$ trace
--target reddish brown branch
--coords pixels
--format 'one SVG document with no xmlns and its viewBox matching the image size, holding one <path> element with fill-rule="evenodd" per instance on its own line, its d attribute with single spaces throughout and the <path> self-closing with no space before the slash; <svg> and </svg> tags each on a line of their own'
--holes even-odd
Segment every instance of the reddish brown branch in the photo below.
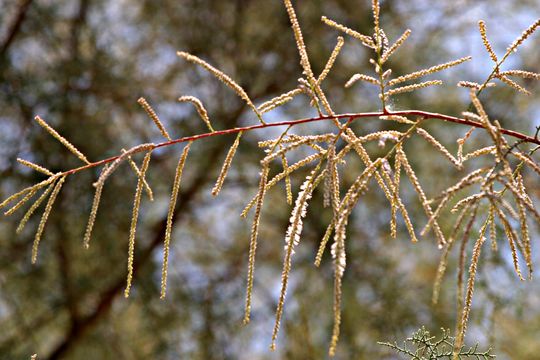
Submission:
<svg viewBox="0 0 540 360">
<path fill-rule="evenodd" d="M 480 128 L 485 128 L 482 124 L 478 122 L 452 116 L 437 113 L 415 110 L 403 110 L 405 111 L 385 112 L 376 112 L 354 113 L 338 114 L 334 116 L 324 116 L 270 123 L 227 129 L 180 138 L 155 144 L 154 149 L 168 146 L 180 143 L 199 140 L 204 138 L 222 135 L 231 134 L 265 128 L 281 126 L 292 126 L 306 123 L 336 119 L 342 119 L 346 118 L 352 121 L 362 118 L 367 118 L 371 117 L 376 118 L 382 116 L 396 115 L 403 116 L 418 116 L 427 119 L 435 119 Z M 59 175 L 69 175 L 91 168 L 106 164 L 115 160 L 120 156 L 114 156 L 63 172 Z M 500 131 L 504 134 L 522 140 L 520 141 L 540 145 L 540 139 L 515 131 L 502 128 Z"/>
</svg>

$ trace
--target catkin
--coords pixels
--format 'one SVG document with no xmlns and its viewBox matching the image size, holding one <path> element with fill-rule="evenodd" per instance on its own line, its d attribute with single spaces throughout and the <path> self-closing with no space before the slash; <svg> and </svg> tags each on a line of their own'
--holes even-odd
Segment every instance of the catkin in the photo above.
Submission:
<svg viewBox="0 0 540 360">
<path fill-rule="evenodd" d="M 431 86 L 438 85 L 442 85 L 442 81 L 440 80 L 435 80 L 431 81 L 428 81 L 401 87 L 389 90 L 390 91 L 385 92 L 385 96 L 390 96 L 401 93 L 414 91 L 415 90 Z"/>
<path fill-rule="evenodd" d="M 379 21 L 380 13 L 380 9 L 379 0 L 372 0 L 372 9 L 374 20 L 374 31 L 376 36 L 378 37 L 380 25 Z"/>
<path fill-rule="evenodd" d="M 519 46 L 531 35 L 535 32 L 538 27 L 540 27 L 540 19 L 538 19 L 517 38 L 507 49 L 506 53 L 504 57 L 506 58 L 510 53 L 514 52 L 517 48 Z"/>
<path fill-rule="evenodd" d="M 525 207 L 522 201 L 517 201 L 519 213 L 519 217 L 521 230 L 521 237 L 524 247 L 524 255 L 528 269 L 529 273 L 529 279 L 532 279 L 533 268 L 532 261 L 531 242 L 528 227 L 526 214 Z M 525 187 L 521 173 L 518 173 L 517 178 L 519 188 L 517 189 L 526 197 L 526 192 Z"/>
<path fill-rule="evenodd" d="M 292 165 L 288 166 L 288 168 L 282 172 L 276 175 L 268 182 L 266 186 L 266 190 L 269 190 L 271 188 L 284 178 L 300 168 L 322 157 L 324 154 L 319 153 L 317 154 L 313 154 L 297 162 Z M 254 206 L 258 199 L 258 195 L 255 195 L 246 206 L 241 213 L 241 217 L 245 218 L 250 210 Z"/>
<path fill-rule="evenodd" d="M 193 104 L 197 112 L 200 117 L 205 123 L 210 131 L 213 132 L 215 131 L 212 126 L 209 118 L 208 113 L 201 101 L 197 98 L 193 96 L 183 96 L 179 98 L 178 99 L 179 102 L 189 102 Z"/>
<path fill-rule="evenodd" d="M 482 179 L 480 175 L 488 171 L 490 169 L 486 167 L 485 168 L 481 168 L 473 171 L 468 174 L 462 178 L 454 185 L 450 187 L 443 191 L 428 202 L 431 203 L 434 201 L 444 198 L 453 196 L 457 192 L 475 183 L 479 182 L 479 178 Z"/>
<path fill-rule="evenodd" d="M 156 113 L 150 105 L 145 99 L 141 97 L 137 101 L 143 108 L 152 120 L 156 126 L 159 130 L 163 137 L 170 141 L 172 139 L 171 138 L 164 126 L 160 120 Z"/>
<path fill-rule="evenodd" d="M 485 241 L 484 231 L 485 233 L 485 225 L 481 232 L 480 236 L 476 242 L 473 249 L 473 253 L 469 270 L 469 277 L 467 286 L 467 290 L 465 300 L 465 306 L 462 312 L 460 331 L 457 336 L 455 345 L 455 349 L 460 349 L 463 343 L 464 338 L 467 328 L 468 321 L 472 303 L 472 298 L 474 290 L 475 279 L 477 270 L 477 267 L 481 251 L 481 247 Z"/>
<path fill-rule="evenodd" d="M 325 67 L 319 76 L 317 80 L 318 85 L 319 84 L 323 83 L 322 82 L 327 76 L 332 68 L 334 63 L 342 48 L 344 44 L 344 40 L 342 36 L 338 36 L 337 41 L 337 43 L 332 52 L 325 66 Z"/>
<path fill-rule="evenodd" d="M 344 138 L 348 143 L 348 145 L 351 145 L 360 157 L 364 165 L 368 166 L 372 163 L 367 152 L 363 146 L 357 141 L 353 139 L 347 130 L 347 135 L 344 136 Z M 412 241 L 417 243 L 417 238 L 415 234 L 413 226 L 406 209 L 404 205 L 399 196 L 397 196 L 397 204 L 403 217 L 408 231 Z M 375 173 L 375 178 L 379 186 L 387 198 L 390 203 L 393 201 L 393 197 L 389 190 L 387 184 L 386 186 L 385 180 L 391 186 L 392 179 L 383 179 L 377 170 Z M 383 171 L 383 177 L 385 174 Z"/>
<path fill-rule="evenodd" d="M 526 95 L 531 95 L 531 93 L 520 85 L 515 82 L 507 77 L 507 76 L 501 74 L 497 74 L 496 77 L 506 84 L 518 91 Z"/>
<path fill-rule="evenodd" d="M 393 197 L 391 203 L 391 221 L 390 225 L 392 238 L 397 238 L 397 211 L 399 198 L 399 194 L 401 171 L 401 162 L 399 156 L 395 156 L 394 163 L 394 172 L 393 187 L 394 185 Z M 401 144 L 397 146 L 401 148 Z"/>
<path fill-rule="evenodd" d="M 265 194 L 267 189 L 267 181 L 269 170 L 269 164 L 263 160 L 257 197 L 256 206 L 254 217 L 251 230 L 248 272 L 246 292 L 246 298 L 244 318 L 243 323 L 245 324 L 249 323 L 250 319 L 252 297 L 253 281 L 255 266 L 255 260 L 258 236 L 261 211 Z"/>
<path fill-rule="evenodd" d="M 418 180 L 414 171 L 410 165 L 405 154 L 401 148 L 397 148 L 396 152 L 401 159 L 403 169 L 404 169 L 416 192 L 417 193 L 421 203 L 428 218 L 431 218 L 433 215 L 433 211 L 427 200 L 426 196 Z M 435 219 L 432 226 L 439 243 L 439 246 L 443 246 L 446 242 L 438 223 Z"/>
<path fill-rule="evenodd" d="M 382 116 L 378 117 L 382 120 L 393 121 L 400 123 L 407 124 L 414 124 L 415 122 L 403 116 L 395 115 L 384 115 L 386 116 Z"/>
<path fill-rule="evenodd" d="M 513 155 L 527 165 L 532 169 L 539 175 L 540 175 L 540 166 L 536 162 L 526 155 L 520 152 L 517 152 L 513 151 L 512 154 Z"/>
<path fill-rule="evenodd" d="M 314 75 L 312 71 L 307 52 L 298 20 L 294 9 L 291 0 L 284 0 L 284 4 L 290 20 L 295 37 L 297 48 L 299 52 L 300 58 L 300 63 L 308 80 L 310 85 L 314 85 Z"/>
<path fill-rule="evenodd" d="M 320 143 L 333 141 L 335 138 L 335 134 L 331 133 L 326 133 L 328 134 L 299 136 L 294 134 L 291 134 L 285 137 L 268 140 L 260 141 L 258 142 L 258 146 L 262 148 L 263 147 L 273 147 L 278 142 L 282 144 L 296 142 L 300 140 L 305 139 L 309 143 Z"/>
<path fill-rule="evenodd" d="M 37 260 L 38 250 L 39 245 L 41 237 L 45 228 L 45 226 L 57 196 L 60 191 L 65 180 L 67 176 L 62 176 L 58 181 L 54 187 L 46 205 L 41 219 L 36 232 L 32 249 L 32 264 L 35 264 Z"/>
<path fill-rule="evenodd" d="M 489 146 L 487 147 L 481 148 L 467 154 L 463 157 L 463 162 L 483 155 L 492 154 L 496 152 L 496 146 Z"/>
<path fill-rule="evenodd" d="M 389 81 L 388 85 L 391 86 L 407 81 L 411 80 L 437 72 L 441 71 L 460 64 L 464 62 L 472 59 L 472 57 L 468 56 L 456 60 L 441 64 L 425 69 L 401 76 L 390 81 Z"/>
<path fill-rule="evenodd" d="M 255 113 L 259 119 L 262 124 L 265 124 L 259 112 L 243 88 L 234 81 L 227 75 L 218 69 L 214 67 L 205 61 L 194 55 L 182 51 L 178 51 L 177 54 L 179 56 L 190 62 L 194 63 L 202 67 L 208 71 L 218 79 L 234 91 L 239 95 Z"/>
<path fill-rule="evenodd" d="M 25 188 L 22 190 L 12 195 L 7 198 L 1 203 L 0 204 L 0 208 L 2 208 L 6 206 L 11 202 L 16 200 L 27 193 L 32 191 L 41 189 L 43 187 L 48 185 L 57 179 L 59 175 L 53 175 L 47 179 L 40 182 L 32 186 Z"/>
<path fill-rule="evenodd" d="M 514 76 L 520 77 L 523 78 L 528 78 L 533 79 L 540 80 L 540 73 L 537 73 L 520 70 L 507 70 L 509 71 L 504 71 L 500 73 L 501 75 Z"/>
<path fill-rule="evenodd" d="M 462 169 L 462 163 L 457 159 L 439 142 L 430 134 L 425 130 L 421 128 L 417 128 L 416 130 L 419 135 L 420 135 L 428 142 L 437 150 L 446 157 L 447 157 L 452 164 L 458 169 Z"/>
<path fill-rule="evenodd" d="M 35 211 L 47 197 L 54 187 L 54 183 L 51 183 L 48 187 L 42 194 L 32 205 L 27 211 L 20 222 L 16 230 L 16 233 L 19 234 L 24 228 L 26 224 Z"/>
<path fill-rule="evenodd" d="M 365 74 L 356 73 L 358 74 L 354 74 L 347 82 L 346 81 L 345 88 L 349 88 L 350 87 L 359 80 L 360 80 L 371 83 L 378 86 L 380 85 L 380 81 L 370 76 L 364 75 Z"/>
<path fill-rule="evenodd" d="M 334 242 L 332 246 L 332 257 L 334 261 L 334 323 L 331 342 L 329 349 L 329 355 L 334 356 L 340 332 L 341 314 L 341 283 L 346 265 L 345 240 L 345 231 L 350 213 L 357 202 L 361 194 L 367 186 L 368 182 L 378 168 L 382 163 L 381 158 L 379 158 L 364 170 L 357 178 L 346 194 L 338 212 L 336 216 L 337 220 L 335 229 Z"/>
<path fill-rule="evenodd" d="M 489 232 L 491 247 L 492 251 L 497 251 L 497 235 L 495 219 L 495 206 L 492 204 L 490 204 L 489 212 L 488 216 L 489 228 Z"/>
<path fill-rule="evenodd" d="M 477 90 L 481 88 L 483 86 L 480 84 L 475 82 L 467 81 L 459 81 L 457 84 L 457 86 L 461 87 L 470 88 Z"/>
<path fill-rule="evenodd" d="M 83 244 L 84 248 L 88 249 L 89 247 L 91 235 L 95 222 L 96 217 L 100 202 L 104 183 L 100 183 L 96 188 L 90 214 L 85 233 L 83 240 Z M 102 171 L 105 171 L 108 166 L 107 164 Z M 140 176 L 140 174 L 137 175 Z"/>
<path fill-rule="evenodd" d="M 122 149 L 122 153 L 112 162 L 110 164 L 100 175 L 97 181 L 92 185 L 95 187 L 100 186 L 100 184 L 105 182 L 110 175 L 115 171 L 124 160 L 130 156 L 140 152 L 147 151 L 154 149 L 156 145 L 152 143 L 146 143 L 144 144 L 138 145 L 127 150 Z"/>
<path fill-rule="evenodd" d="M 285 239 L 285 256 L 283 264 L 281 287 L 280 296 L 278 302 L 274 327 L 271 342 L 271 349 L 274 351 L 283 311 L 283 309 L 291 266 L 294 249 L 298 244 L 300 240 L 300 236 L 303 226 L 303 219 L 306 214 L 308 202 L 311 198 L 313 190 L 324 177 L 326 170 L 323 170 L 316 178 L 315 175 L 319 171 L 320 163 L 306 179 L 302 185 L 301 189 L 295 202 L 295 206 L 290 217 L 290 222 Z"/>
<path fill-rule="evenodd" d="M 125 298 L 129 297 L 132 282 L 133 274 L 134 253 L 135 249 L 135 238 L 139 212 L 140 206 L 141 197 L 143 186 L 143 180 L 149 165 L 150 160 L 152 151 L 150 149 L 146 154 L 143 160 L 138 180 L 135 194 L 134 198 L 133 209 L 130 228 L 129 238 L 128 259 L 128 263 L 127 268 L 128 270 L 126 287 L 124 293 Z"/>
<path fill-rule="evenodd" d="M 182 175 L 185 164 L 192 142 L 188 142 L 185 146 L 183 150 L 176 169 L 167 215 L 166 226 L 164 241 L 163 260 L 162 267 L 161 290 L 160 298 L 164 299 L 166 295 L 168 268 L 168 262 L 170 247 L 170 241 L 172 232 L 173 218 L 180 187 Z"/>
<path fill-rule="evenodd" d="M 485 22 L 481 19 L 478 23 L 479 27 L 479 31 L 481 35 L 483 43 L 490 56 L 493 61 L 493 62 L 498 63 L 498 59 L 487 37 Z"/>
<path fill-rule="evenodd" d="M 287 204 L 291 205 L 292 203 L 292 187 L 290 177 L 289 175 L 286 175 L 285 178 L 286 198 Z M 283 172 L 287 173 L 289 167 L 287 158 L 285 154 L 283 154 L 282 157 L 282 162 Z"/>
<path fill-rule="evenodd" d="M 154 200 L 153 196 L 153 192 L 146 179 L 144 177 L 143 182 L 143 184 L 146 192 L 151 202 Z M 131 157 L 132 156 L 128 156 L 127 159 L 131 167 L 137 176 L 138 178 L 140 175 L 140 171 L 138 167 Z M 121 149 L 122 153 L 126 152 L 126 149 Z"/>
<path fill-rule="evenodd" d="M 385 63 L 394 52 L 405 42 L 410 35 L 412 30 L 408 29 L 395 41 L 395 42 L 392 46 L 384 51 L 381 58 L 381 63 Z"/>
<path fill-rule="evenodd" d="M 511 250 L 512 258 L 515 271 L 519 278 L 523 281 L 524 279 L 521 272 L 515 243 L 516 243 L 516 239 L 513 232 L 510 224 L 506 216 L 500 208 L 496 207 L 495 206 L 495 210 L 502 224 Z"/>
<path fill-rule="evenodd" d="M 327 18 L 326 16 L 322 16 L 321 20 L 327 25 L 331 26 L 338 30 L 343 32 L 348 35 L 353 37 L 359 40 L 366 46 L 371 48 L 375 48 L 375 45 L 370 37 L 359 33 L 358 32 L 351 29 L 340 24 L 339 24 L 332 20 Z"/>
<path fill-rule="evenodd" d="M 41 166 L 31 162 L 23 159 L 17 158 L 17 161 L 21 164 L 30 168 L 34 170 L 42 173 L 46 175 L 50 176 L 54 175 L 51 171 Z"/>
<path fill-rule="evenodd" d="M 35 119 L 41 127 L 45 129 L 50 134 L 55 138 L 71 152 L 81 160 L 87 164 L 90 164 L 86 157 L 72 144 L 68 140 L 63 137 L 39 116 L 36 116 Z"/>
<path fill-rule="evenodd" d="M 322 257 L 324 253 L 324 251 L 332 233 L 332 231 L 334 228 L 334 220 L 331 220 L 333 221 L 329 224 L 321 241 L 316 255 L 315 262 L 314 261 L 315 266 L 319 267 L 322 260 Z"/>
<path fill-rule="evenodd" d="M 261 113 L 265 113 L 270 111 L 280 106 L 285 104 L 290 101 L 296 96 L 302 93 L 304 91 L 298 88 L 293 90 L 286 93 L 280 95 L 270 100 L 265 102 L 258 107 L 258 109 Z"/>
<path fill-rule="evenodd" d="M 217 180 L 211 192 L 213 196 L 217 196 L 221 190 L 231 164 L 239 144 L 242 133 L 240 130 L 234 142 L 230 148 L 228 152 Z"/>
<path fill-rule="evenodd" d="M 21 207 L 29 200 L 35 195 L 38 190 L 36 189 L 33 190 L 27 193 L 28 194 L 24 197 L 18 202 L 16 204 L 6 211 L 4 213 L 5 216 L 8 216 L 12 214 L 16 211 Z"/>
</svg>

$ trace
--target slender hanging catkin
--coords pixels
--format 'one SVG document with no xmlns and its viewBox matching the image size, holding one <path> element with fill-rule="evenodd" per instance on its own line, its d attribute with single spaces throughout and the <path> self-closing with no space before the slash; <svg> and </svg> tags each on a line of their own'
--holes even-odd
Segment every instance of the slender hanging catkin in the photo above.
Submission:
<svg viewBox="0 0 540 360">
<path fill-rule="evenodd" d="M 32 264 L 36 264 L 38 252 L 39 243 L 47 221 L 57 196 L 60 191 L 65 180 L 67 176 L 63 175 L 58 181 L 55 186 L 47 203 L 36 233 L 32 249 Z"/>
<path fill-rule="evenodd" d="M 250 242 L 248 271 L 246 293 L 246 297 L 245 310 L 243 322 L 245 324 L 249 323 L 250 319 L 252 296 L 254 272 L 255 268 L 255 260 L 258 238 L 258 233 L 261 211 L 265 194 L 267 190 L 267 181 L 269 170 L 269 164 L 263 161 L 260 175 L 260 179 L 253 222 L 252 224 Z"/>
<path fill-rule="evenodd" d="M 175 172 L 175 176 L 171 194 L 167 216 L 166 227 L 164 241 L 163 260 L 162 267 L 161 290 L 160 298 L 164 299 L 166 295 L 167 278 L 168 270 L 168 262 L 170 247 L 170 241 L 172 232 L 173 218 L 180 187 L 183 171 L 185 164 L 192 142 L 188 142 L 184 148 L 180 158 Z"/>
<path fill-rule="evenodd" d="M 97 184 L 93 201 L 90 214 L 85 233 L 83 241 L 83 246 L 86 250 L 89 248 L 90 240 L 95 221 L 101 198 L 102 190 L 103 190 L 104 182 L 102 182 Z M 106 165 L 101 172 L 106 171 L 108 165 Z"/>
<path fill-rule="evenodd" d="M 152 151 L 150 149 L 146 154 L 143 160 L 137 184 L 134 200 L 130 230 L 129 238 L 128 261 L 127 270 L 128 268 L 127 281 L 126 287 L 123 295 L 127 298 L 129 296 L 132 282 L 133 272 L 134 255 L 135 245 L 135 240 L 136 230 L 140 206 L 140 203 L 143 186 L 143 180 L 149 165 L 150 160 Z"/>
<path fill-rule="evenodd" d="M 242 135 L 241 130 L 237 135 L 237 136 L 234 142 L 230 148 L 227 154 L 221 170 L 217 180 L 211 192 L 213 196 L 217 196 L 221 190 L 224 182 L 233 160 L 234 156 L 239 145 L 240 139 Z"/>
</svg>

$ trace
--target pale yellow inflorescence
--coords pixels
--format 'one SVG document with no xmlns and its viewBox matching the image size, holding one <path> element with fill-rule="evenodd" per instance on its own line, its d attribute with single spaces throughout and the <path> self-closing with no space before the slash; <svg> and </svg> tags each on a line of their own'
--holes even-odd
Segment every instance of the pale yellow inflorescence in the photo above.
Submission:
<svg viewBox="0 0 540 360">
<path fill-rule="evenodd" d="M 169 134 L 160 120 L 157 114 L 146 100 L 146 99 L 142 97 L 138 99 L 138 103 L 141 105 L 148 115 L 152 120 L 164 138 L 165 138 L 170 141 L 172 139 L 171 138 Z"/>
<path fill-rule="evenodd" d="M 283 264 L 281 290 L 276 311 L 276 316 L 274 328 L 272 336 L 271 350 L 275 349 L 275 344 L 281 320 L 291 266 L 292 256 L 294 253 L 294 249 L 298 244 L 300 240 L 300 236 L 303 226 L 303 219 L 306 214 L 308 203 L 312 195 L 313 190 L 323 178 L 325 170 L 316 176 L 320 166 L 317 166 L 306 179 L 302 185 L 296 200 L 294 208 L 291 215 L 290 222 L 285 239 L 285 256 Z"/>
<path fill-rule="evenodd" d="M 420 135 L 437 150 L 442 154 L 458 169 L 462 169 L 462 163 L 455 157 L 437 140 L 430 134 L 425 130 L 421 128 L 417 128 L 416 131 Z"/>
<path fill-rule="evenodd" d="M 3 215 L 7 216 L 11 215 L 16 211 L 19 209 L 29 200 L 36 194 L 38 190 L 36 189 L 29 191 L 25 196 L 9 209 L 3 213 L 5 214 Z"/>
<path fill-rule="evenodd" d="M 75 146 L 62 136 L 46 122 L 40 117 L 36 115 L 35 121 L 50 134 L 55 138 L 71 152 L 76 156 L 82 161 L 88 164 L 90 163 L 83 153 L 76 148 Z"/>
<path fill-rule="evenodd" d="M 514 76 L 525 78 L 540 80 L 540 73 L 531 72 L 527 71 L 519 70 L 508 70 L 500 73 L 501 75 Z"/>
<path fill-rule="evenodd" d="M 398 115 L 386 115 L 378 117 L 383 120 L 394 121 L 399 123 L 408 124 L 414 124 L 414 121 L 411 120 L 406 117 Z"/>
<path fill-rule="evenodd" d="M 478 21 L 479 29 L 482 39 L 484 45 L 490 56 L 493 61 L 493 62 L 498 63 L 498 58 L 493 49 L 487 37 L 486 28 L 485 22 L 482 20 Z"/>
<path fill-rule="evenodd" d="M 154 200 L 153 196 L 153 192 L 146 179 L 144 178 L 143 177 L 143 182 L 144 188 L 151 202 L 152 201 Z M 140 171 L 138 167 L 134 161 L 133 160 L 131 156 L 128 156 L 127 159 L 132 169 L 139 178 L 140 176 Z M 122 153 L 125 153 L 126 151 L 125 149 L 121 149 Z"/>
<path fill-rule="evenodd" d="M 539 26 L 540 28 L 540 19 L 538 19 L 517 38 L 507 49 L 505 56 L 515 51 L 517 48 L 519 46 L 531 35 L 536 31 Z"/>
<path fill-rule="evenodd" d="M 227 154 L 221 170 L 217 180 L 211 192 L 213 196 L 217 196 L 221 190 L 226 177 L 229 170 L 231 166 L 234 156 L 239 145 L 240 139 L 243 132 L 239 132 L 234 142 L 230 148 Z"/>
<path fill-rule="evenodd" d="M 418 195 L 420 201 L 428 218 L 431 218 L 433 215 L 433 211 L 431 207 L 416 175 L 414 171 L 408 161 L 404 151 L 402 149 L 398 148 L 396 152 L 400 159 L 402 166 L 406 173 L 414 188 Z M 439 246 L 442 247 L 446 242 L 443 234 L 441 229 L 436 221 L 434 221 L 432 226 L 435 234 L 438 240 Z"/>
<path fill-rule="evenodd" d="M 130 229 L 129 238 L 128 259 L 128 263 L 127 268 L 128 270 L 126 287 L 124 293 L 125 298 L 129 297 L 132 282 L 133 274 L 134 255 L 135 247 L 135 238 L 138 219 L 142 192 L 143 186 L 143 180 L 149 165 L 150 160 L 152 151 L 150 149 L 144 157 L 142 165 L 140 171 L 140 175 L 138 178 L 137 185 L 134 198 L 132 215 Z"/>
<path fill-rule="evenodd" d="M 104 186 L 104 182 L 100 182 L 96 187 L 95 193 L 88 221 L 83 240 L 83 244 L 84 248 L 88 249 L 89 248 L 92 231 L 94 226 L 101 198 L 102 191 Z M 106 170 L 108 166 L 105 166 L 102 172 Z M 140 174 L 137 175 L 140 176 Z"/>
<path fill-rule="evenodd" d="M 381 64 L 384 64 L 389 58 L 407 39 L 410 35 L 412 30 L 408 29 L 392 44 L 392 45 L 383 52 L 381 59 Z"/>
<path fill-rule="evenodd" d="M 337 41 L 337 43 L 332 52 L 323 70 L 319 76 L 317 80 L 317 84 L 321 84 L 323 80 L 327 77 L 331 70 L 344 44 L 344 38 L 340 36 L 338 36 Z"/>
<path fill-rule="evenodd" d="M 51 171 L 41 166 L 24 159 L 17 158 L 17 161 L 21 164 L 30 168 L 34 170 L 42 173 L 46 175 L 50 176 L 54 175 Z"/>
<path fill-rule="evenodd" d="M 441 71 L 460 64 L 464 62 L 472 59 L 472 57 L 468 56 L 456 60 L 441 64 L 425 69 L 418 71 L 405 75 L 399 77 L 391 80 L 388 83 L 389 86 L 393 86 L 397 84 L 415 79 L 421 77 L 437 72 Z"/>
<path fill-rule="evenodd" d="M 502 74 L 497 74 L 496 77 L 506 84 L 518 91 L 526 95 L 531 95 L 531 92 L 530 92 L 517 83 L 510 79 L 506 76 Z"/>
<path fill-rule="evenodd" d="M 282 156 L 282 163 L 283 171 L 286 175 L 285 174 L 285 178 L 286 198 L 287 204 L 291 205 L 292 203 L 292 187 L 290 177 L 287 173 L 289 168 L 288 161 L 285 153 Z"/>
<path fill-rule="evenodd" d="M 227 75 L 218 69 L 196 56 L 182 51 L 178 51 L 177 54 L 178 56 L 183 58 L 188 61 L 196 64 L 202 67 L 208 71 L 218 79 L 230 88 L 237 93 L 238 96 L 244 100 L 247 104 L 255 113 L 258 117 L 260 122 L 264 124 L 261 115 L 255 106 L 250 98 L 241 86 L 233 80 Z"/>
<path fill-rule="evenodd" d="M 193 104 L 199 116 L 203 121 L 211 132 L 215 131 L 211 124 L 208 113 L 202 102 L 196 97 L 192 96 L 183 96 L 179 98 L 178 99 L 179 102 L 189 102 Z"/>
<path fill-rule="evenodd" d="M 293 100 L 294 97 L 302 93 L 304 91 L 298 88 L 290 91 L 286 93 L 280 95 L 270 100 L 265 102 L 258 107 L 258 109 L 261 113 L 265 113 L 270 111 Z"/>
<path fill-rule="evenodd" d="M 474 284 L 476 275 L 477 267 L 481 251 L 481 247 L 485 241 L 485 225 L 481 231 L 480 237 L 479 237 L 474 246 L 473 253 L 469 270 L 469 277 L 465 301 L 465 306 L 462 313 L 460 326 L 461 330 L 458 334 L 456 341 L 456 347 L 459 343 L 459 348 L 463 342 L 464 333 L 466 332 L 467 325 L 472 303 L 472 298 L 474 290 Z"/>
<path fill-rule="evenodd" d="M 343 32 L 348 35 L 353 37 L 361 41 L 364 45 L 368 47 L 372 48 L 376 47 L 371 37 L 361 34 L 347 27 L 337 23 L 333 20 L 329 19 L 325 16 L 324 15 L 321 19 L 324 23 L 338 30 Z"/>
<path fill-rule="evenodd" d="M 168 263 L 170 248 L 170 243 L 172 232 L 173 218 L 180 187 L 183 171 L 187 158 L 192 142 L 190 142 L 185 145 L 177 165 L 168 208 L 164 241 L 161 286 L 161 291 L 160 298 L 164 299 L 166 295 L 168 268 Z"/>
<path fill-rule="evenodd" d="M 21 220 L 16 230 L 17 234 L 21 233 L 28 221 L 35 211 L 47 197 L 54 187 L 54 184 L 51 183 L 48 187 L 42 194 L 32 205 L 27 211 Z"/>
<path fill-rule="evenodd" d="M 379 86 L 380 84 L 379 80 L 376 79 L 370 76 L 358 73 L 356 74 L 355 74 L 346 82 L 345 86 L 346 88 L 350 87 L 359 80 L 363 81 Z"/>
<path fill-rule="evenodd" d="M 45 226 L 57 196 L 60 191 L 65 180 L 67 176 L 62 176 L 56 183 L 49 198 L 44 211 L 36 232 L 32 249 L 32 263 L 35 264 L 37 260 L 38 250 L 39 245 L 41 237 L 45 228 Z"/>
<path fill-rule="evenodd" d="M 414 91 L 423 88 L 436 85 L 442 85 L 442 81 L 440 80 L 431 80 L 433 81 L 428 81 L 401 87 L 392 89 L 386 92 L 385 91 L 385 96 L 390 96 L 401 93 Z"/>
<path fill-rule="evenodd" d="M 321 153 L 316 153 L 318 154 L 313 154 L 306 157 L 289 166 L 286 170 L 274 176 L 266 185 L 266 191 L 270 189 L 280 181 L 285 178 L 293 172 L 303 167 L 316 160 L 321 158 L 325 154 Z M 251 209 L 256 203 L 259 195 L 255 195 L 246 206 L 241 213 L 241 217 L 246 217 L 248 213 Z"/>
<path fill-rule="evenodd" d="M 250 241 L 247 285 L 245 310 L 243 323 L 245 324 L 249 323 L 250 319 L 252 296 L 254 271 L 255 269 L 255 259 L 261 211 L 265 194 L 267 190 L 267 182 L 269 170 L 269 166 L 268 163 L 263 161 L 261 164 L 262 166 L 255 210 L 254 219 L 252 224 Z"/>
</svg>

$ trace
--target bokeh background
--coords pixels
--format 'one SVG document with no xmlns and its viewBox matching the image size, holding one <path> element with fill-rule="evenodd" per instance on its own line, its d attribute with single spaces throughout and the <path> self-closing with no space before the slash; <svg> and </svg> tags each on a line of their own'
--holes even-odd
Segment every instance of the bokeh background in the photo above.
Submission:
<svg viewBox="0 0 540 360">
<path fill-rule="evenodd" d="M 30 265 L 31 245 L 39 217 L 32 219 L 21 237 L 14 234 L 19 215 L 0 218 L 0 359 L 27 359 L 36 352 L 40 359 L 326 359 L 332 324 L 333 268 L 327 253 L 319 270 L 312 265 L 316 249 L 332 213 L 321 206 L 321 194 L 315 194 L 306 221 L 302 242 L 297 251 L 277 351 L 268 351 L 279 289 L 284 236 L 291 208 L 285 202 L 283 186 L 270 191 L 263 211 L 255 280 L 253 317 L 250 326 L 242 327 L 250 221 L 238 217 L 247 200 L 256 192 L 261 152 L 256 141 L 275 135 L 277 130 L 252 132 L 244 136 L 222 193 L 216 200 L 209 194 L 234 134 L 194 143 L 185 170 L 174 228 L 167 299 L 159 300 L 162 242 L 170 188 L 181 146 L 155 151 L 148 176 L 157 198 L 152 204 L 144 197 L 136 246 L 134 287 L 130 299 L 124 299 L 129 223 L 136 179 L 129 167 L 122 167 L 106 184 L 90 250 L 83 250 L 82 239 L 92 199 L 96 172 L 87 171 L 68 178 L 47 225 L 37 265 Z M 0 198 L 43 178 L 17 164 L 17 156 L 45 165 L 54 172 L 80 165 L 76 159 L 33 122 L 34 114 L 42 116 L 94 161 L 118 153 L 119 149 L 162 139 L 135 100 L 142 95 L 148 99 L 175 138 L 206 131 L 192 106 L 175 102 L 180 95 L 198 95 L 208 109 L 215 128 L 222 129 L 255 122 L 244 103 L 210 75 L 175 56 L 176 50 L 185 50 L 202 57 L 235 78 L 258 104 L 295 87 L 302 72 L 289 22 L 281 1 L 254 0 L 104 1 L 0 0 Z M 350 224 L 348 236 L 348 267 L 345 273 L 342 330 L 336 359 L 396 359 L 376 341 L 401 341 L 422 325 L 434 332 L 455 325 L 455 255 L 451 260 L 439 305 L 431 305 L 431 290 L 440 253 L 431 235 L 412 245 L 402 224 L 396 240 L 389 238 L 389 210 L 380 191 L 370 191 L 359 205 Z M 499 54 L 540 15 L 538 0 L 435 0 L 382 1 L 382 24 L 392 42 L 408 27 L 414 33 L 390 63 L 396 75 L 468 55 L 474 59 L 439 76 L 447 85 L 399 96 L 392 106 L 396 109 L 417 108 L 457 115 L 468 107 L 467 91 L 455 87 L 458 80 L 483 81 L 493 69 L 477 31 L 477 20 L 485 19 L 493 45 Z M 510 257 L 503 245 L 500 253 L 483 252 L 468 341 L 493 347 L 499 359 L 540 359 L 540 287 L 537 279 L 522 284 L 513 273 Z M 314 69 L 320 72 L 336 40 L 337 32 L 321 23 L 322 14 L 369 35 L 372 26 L 369 0 L 296 1 L 297 10 Z M 354 72 L 370 73 L 368 50 L 346 37 L 346 45 L 324 87 L 338 112 L 373 111 L 379 107 L 375 88 L 359 84 L 344 90 L 343 85 Z M 540 121 L 539 85 L 525 82 L 534 95 L 525 97 L 502 85 L 485 92 L 482 99 L 492 116 L 511 129 L 532 133 Z M 425 143 L 413 141 L 406 148 L 430 196 L 460 176 L 443 158 L 430 153 Z M 540 37 L 536 34 L 511 56 L 506 67 L 539 72 Z M 306 100 L 300 98 L 267 117 L 271 121 L 313 116 Z M 468 129 L 434 121 L 427 127 L 455 152 L 455 140 Z M 419 229 L 426 221 L 412 191 L 404 184 L 404 198 Z M 365 120 L 353 125 L 358 133 L 382 128 L 380 122 Z M 303 133 L 328 131 L 328 124 L 296 129 Z M 539 193 L 538 179 L 528 173 L 527 184 L 533 193 Z M 295 193 L 306 172 L 292 178 Z M 474 137 L 472 147 L 482 144 L 482 136 Z M 354 179 L 354 174 L 344 174 L 345 182 Z M 441 224 L 449 230 L 451 218 Z"/>
</svg>

